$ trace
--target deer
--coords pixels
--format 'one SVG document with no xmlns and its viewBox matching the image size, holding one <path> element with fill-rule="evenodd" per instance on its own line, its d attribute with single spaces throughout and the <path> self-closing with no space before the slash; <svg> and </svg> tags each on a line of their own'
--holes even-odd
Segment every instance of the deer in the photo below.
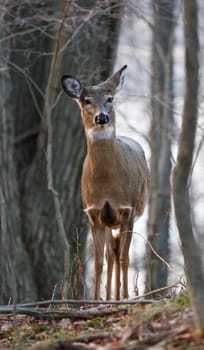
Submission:
<svg viewBox="0 0 204 350">
<path fill-rule="evenodd" d="M 122 298 L 128 299 L 128 283 L 129 249 L 132 237 L 134 220 L 142 215 L 148 193 L 150 178 L 147 164 L 143 148 L 137 141 L 125 136 L 116 136 L 116 120 L 113 104 L 114 97 L 123 85 L 125 72 L 127 64 L 106 80 L 97 85 L 91 86 L 85 86 L 76 78 L 70 75 L 63 75 L 62 80 L 62 86 L 66 94 L 77 102 L 81 111 L 81 116 L 86 138 L 87 152 L 83 165 L 81 181 L 81 195 L 83 208 L 88 217 L 93 239 L 94 261 L 94 291 L 93 296 L 94 300 L 100 300 L 100 289 L 104 260 L 104 248 L 107 265 L 106 300 L 111 300 L 111 290 L 113 267 L 115 274 L 114 299 L 119 301 L 122 288 Z"/>
</svg>

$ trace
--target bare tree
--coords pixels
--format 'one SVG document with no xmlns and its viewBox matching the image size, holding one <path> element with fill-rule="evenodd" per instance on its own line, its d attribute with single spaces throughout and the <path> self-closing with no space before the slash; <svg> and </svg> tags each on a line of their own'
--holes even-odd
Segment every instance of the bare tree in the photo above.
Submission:
<svg viewBox="0 0 204 350">
<path fill-rule="evenodd" d="M 192 164 L 197 123 L 198 107 L 198 83 L 199 71 L 198 52 L 199 48 L 198 39 L 198 17 L 197 1 L 186 0 L 184 3 L 184 26 L 185 48 L 185 70 L 186 74 L 185 87 L 185 96 L 182 123 L 182 127 L 179 142 L 179 146 L 176 164 L 173 171 L 173 195 L 177 224 L 180 236 L 185 265 L 185 269 L 189 286 L 191 290 L 191 298 L 197 324 L 197 328 L 203 336 L 204 334 L 204 300 L 203 296 L 204 284 L 204 278 L 201 257 L 199 247 L 195 239 L 191 219 L 191 212 L 188 189 L 189 189 L 189 176 Z"/>
<path fill-rule="evenodd" d="M 13 221 L 10 238 L 15 237 L 23 242 L 23 247 L 27 260 L 22 256 L 21 274 L 25 272 L 25 265 L 29 271 L 25 278 L 28 284 L 28 290 L 21 283 L 21 275 L 15 275 L 19 298 L 49 298 L 55 285 L 64 279 L 64 259 L 65 243 L 59 232 L 53 194 L 57 194 L 59 207 L 67 239 L 70 245 L 70 254 L 68 259 L 70 283 L 69 288 L 69 296 L 78 297 L 84 293 L 83 275 L 85 271 L 83 254 L 87 235 L 87 227 L 81 206 L 80 189 L 81 168 L 85 151 L 85 142 L 79 114 L 74 104 L 67 105 L 66 98 L 61 96 L 61 76 L 66 71 L 79 76 L 83 80 L 85 76 L 92 81 L 99 81 L 111 72 L 114 60 L 119 28 L 121 3 L 115 1 L 84 4 L 80 1 L 53 1 L 52 4 L 39 1 L 31 2 L 20 0 L 17 5 L 11 1 L 2 6 L 3 14 L 1 21 L 4 31 L 3 43 L 5 42 L 2 69 L 9 70 L 0 76 L 2 86 L 6 84 L 4 97 L 5 109 L 10 114 L 9 125 L 7 129 L 0 128 L 1 153 L 5 144 L 5 139 L 9 141 L 7 149 L 9 162 L 2 161 L 2 168 L 5 174 L 1 183 L 3 187 L 9 174 L 7 164 L 12 164 L 12 180 L 8 185 L 16 200 L 16 207 L 12 206 L 8 209 L 9 198 L 1 196 L 1 209 L 5 208 L 5 214 L 9 222 Z M 52 149 L 51 169 L 52 177 L 52 185 L 47 176 L 47 154 L 48 144 Z M 6 246 L 1 228 L 1 251 L 7 251 L 11 255 L 11 248 Z M 6 293 L 11 294 L 5 287 L 1 294 L 1 301 L 7 302 Z M 2 265 L 1 275 L 6 277 L 6 270 Z M 51 128 L 48 134 L 48 120 Z M 9 112 L 8 106 L 13 111 Z M 5 200 L 7 206 L 3 206 Z"/>
<path fill-rule="evenodd" d="M 0 120 L 0 253 L 0 303 L 4 302 L 8 302 L 11 296 L 15 299 L 18 290 L 20 299 L 26 295 L 29 298 L 35 294 L 35 284 L 32 275 L 32 270 L 29 257 L 23 244 L 21 234 L 22 225 L 21 227 L 18 188 L 16 173 L 16 167 L 14 161 L 14 130 L 13 117 L 15 110 L 9 98 L 12 93 L 11 75 L 9 69 L 8 62 L 10 58 L 10 51 L 7 50 L 7 43 L 4 39 L 8 32 L 5 27 L 4 16 L 0 22 L 0 30 L 1 34 L 0 49 L 2 55 L 0 55 L 0 107 L 1 111 Z"/>
<path fill-rule="evenodd" d="M 174 27 L 174 1 L 164 0 L 152 0 L 153 10 L 153 26 L 152 49 L 152 65 L 151 88 L 151 111 L 152 115 L 150 136 L 151 148 L 151 183 L 149 205 L 148 232 L 148 237 L 150 242 L 160 256 L 166 260 L 169 258 L 169 247 L 168 243 L 169 237 L 169 219 L 171 207 L 170 200 L 171 145 L 172 139 L 173 109 L 173 60 L 172 55 Z M 146 289 L 149 290 L 156 289 L 165 286 L 167 281 L 167 268 L 165 264 L 155 256 L 151 249 L 147 248 L 147 266 Z"/>
</svg>

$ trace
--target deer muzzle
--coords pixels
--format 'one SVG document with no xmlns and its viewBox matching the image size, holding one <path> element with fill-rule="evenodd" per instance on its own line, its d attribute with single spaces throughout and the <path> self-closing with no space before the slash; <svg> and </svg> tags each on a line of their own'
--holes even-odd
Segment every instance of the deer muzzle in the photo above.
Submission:
<svg viewBox="0 0 204 350">
<path fill-rule="evenodd" d="M 102 113 L 98 115 L 95 117 L 95 123 L 100 125 L 104 125 L 108 123 L 109 122 L 109 118 L 108 115 L 106 115 Z"/>
</svg>

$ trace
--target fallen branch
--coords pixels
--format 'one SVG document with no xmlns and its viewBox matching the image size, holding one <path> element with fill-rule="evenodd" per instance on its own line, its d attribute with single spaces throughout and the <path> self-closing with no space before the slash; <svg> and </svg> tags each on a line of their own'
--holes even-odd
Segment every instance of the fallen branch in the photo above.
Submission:
<svg viewBox="0 0 204 350">
<path fill-rule="evenodd" d="M 94 317 L 103 317 L 116 313 L 122 312 L 126 312 L 128 311 L 128 307 L 123 307 L 104 309 L 98 309 L 78 310 L 56 311 L 49 311 L 23 307 L 16 306 L 16 314 L 20 314 L 27 315 L 42 319 L 42 320 L 49 319 L 53 319 L 57 320 L 58 319 L 69 318 L 73 320 L 80 319 L 88 320 Z M 13 307 L 11 306 L 2 306 L 4 307 L 0 307 L 0 313 L 13 314 Z"/>
<path fill-rule="evenodd" d="M 19 304 L 16 305 L 19 311 L 20 309 L 25 310 L 25 309 L 34 311 L 39 312 L 41 311 L 38 309 L 28 309 L 30 308 L 58 306 L 62 306 L 75 305 L 81 306 L 96 305 L 100 306 L 101 305 L 120 305 L 118 306 L 124 305 L 129 306 L 127 305 L 148 304 L 158 302 L 158 300 L 152 299 L 146 299 L 147 296 L 158 293 L 159 292 L 170 289 L 175 288 L 180 284 L 180 280 L 178 282 L 158 289 L 150 291 L 141 295 L 137 296 L 132 299 L 128 300 L 105 300 L 107 301 L 101 300 L 74 300 L 70 299 L 58 300 L 53 300 L 53 299 L 42 301 L 35 302 L 31 302 Z M 0 313 L 5 313 L 5 310 L 8 310 L 12 308 L 12 303 L 11 305 L 7 306 L 9 305 L 0 306 Z"/>
<path fill-rule="evenodd" d="M 79 350 L 90 349 L 90 347 L 86 345 L 90 342 L 92 342 L 105 339 L 111 339 L 113 335 L 108 332 L 98 332 L 94 334 L 84 334 L 80 336 L 73 337 L 69 339 L 56 342 L 51 341 L 48 345 L 47 340 L 46 342 L 35 345 L 34 344 L 30 350 L 58 350 L 63 348 L 65 350 L 75 350 L 73 349 Z"/>
</svg>

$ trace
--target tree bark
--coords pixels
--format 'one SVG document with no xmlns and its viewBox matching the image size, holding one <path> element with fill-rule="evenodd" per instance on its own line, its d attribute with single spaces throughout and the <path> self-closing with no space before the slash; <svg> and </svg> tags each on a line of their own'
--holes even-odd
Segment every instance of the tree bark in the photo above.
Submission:
<svg viewBox="0 0 204 350">
<path fill-rule="evenodd" d="M 169 237 L 169 219 L 171 208 L 170 196 L 171 148 L 171 144 L 173 117 L 173 60 L 172 56 L 174 24 L 174 1 L 164 0 L 153 0 L 153 15 L 154 21 L 152 45 L 152 64 L 151 93 L 151 111 L 152 115 L 150 136 L 151 144 L 151 182 L 149 204 L 148 233 L 148 238 L 153 247 L 162 258 L 168 261 L 169 257 L 169 247 L 168 243 Z M 146 291 L 160 288 L 166 285 L 167 281 L 167 267 L 154 254 L 151 249 L 147 248 L 147 264 Z"/>
<path fill-rule="evenodd" d="M 197 322 L 197 328 L 203 336 L 204 334 L 204 299 L 203 295 L 204 285 L 204 278 L 201 257 L 198 245 L 194 236 L 191 218 L 191 213 L 188 189 L 188 182 L 193 156 L 197 123 L 198 107 L 198 77 L 199 71 L 198 52 L 199 48 L 198 39 L 197 1 L 186 0 L 184 3 L 184 26 L 185 48 L 185 70 L 186 74 L 184 107 L 182 121 L 182 127 L 179 141 L 179 145 L 177 159 L 173 172 L 173 195 L 177 224 L 179 232 L 184 259 L 186 275 L 191 291 L 191 299 L 195 314 L 195 318 Z"/>
<path fill-rule="evenodd" d="M 57 196 L 67 240 L 70 245 L 70 252 L 67 260 L 70 284 L 69 289 L 69 297 L 79 298 L 85 294 L 84 281 L 85 263 L 84 251 L 88 229 L 86 218 L 81 206 L 80 185 L 81 171 L 85 150 L 85 140 L 81 120 L 77 107 L 62 94 L 61 85 L 61 76 L 66 73 L 75 75 L 92 83 L 97 83 L 102 79 L 107 77 L 112 69 L 115 57 L 120 19 L 120 3 L 114 1 L 85 4 L 79 1 L 53 1 L 51 7 L 38 1 L 28 3 L 21 0 L 16 7 L 14 3 L 7 10 L 7 26 L 11 25 L 9 34 L 12 39 L 9 43 L 9 48 L 11 55 L 8 63 L 11 71 L 12 92 L 8 93 L 8 101 L 12 99 L 13 113 L 12 127 L 15 134 L 15 150 L 13 136 L 9 136 L 12 144 L 14 153 L 18 177 L 16 181 L 17 190 L 19 194 L 17 208 L 19 215 L 20 227 L 16 237 L 22 237 L 26 250 L 32 264 L 32 270 L 31 274 L 35 287 L 32 299 L 50 298 L 56 283 L 59 287 L 64 278 L 64 263 L 65 242 L 60 235 L 54 203 L 54 192 Z M 47 174 L 47 155 L 48 137 L 51 137 L 52 159 L 51 170 L 53 181 L 53 191 L 49 191 L 49 180 Z M 70 7 L 66 15 L 63 29 L 59 39 L 56 33 L 62 20 L 62 15 L 66 6 Z M 47 112 L 50 108 L 51 135 L 48 135 Z M 28 292 L 24 289 L 24 298 L 28 297 Z M 57 55 L 52 56 L 58 44 Z M 10 216 L 15 215 L 11 209 Z"/>
<path fill-rule="evenodd" d="M 22 242 L 21 235 L 21 225 L 19 205 L 18 185 L 16 175 L 16 169 L 14 155 L 14 116 L 15 110 L 10 100 L 12 88 L 11 81 L 11 76 L 9 71 L 8 62 L 10 55 L 6 42 L 4 41 L 5 37 L 8 33 L 8 27 L 5 31 L 5 23 L 3 19 L 0 25 L 1 41 L 0 50 L 3 55 L 0 61 L 0 108 L 1 112 L 0 121 L 0 303 L 8 302 L 11 298 L 15 302 L 21 300 L 36 298 L 36 290 L 29 257 Z"/>
</svg>

